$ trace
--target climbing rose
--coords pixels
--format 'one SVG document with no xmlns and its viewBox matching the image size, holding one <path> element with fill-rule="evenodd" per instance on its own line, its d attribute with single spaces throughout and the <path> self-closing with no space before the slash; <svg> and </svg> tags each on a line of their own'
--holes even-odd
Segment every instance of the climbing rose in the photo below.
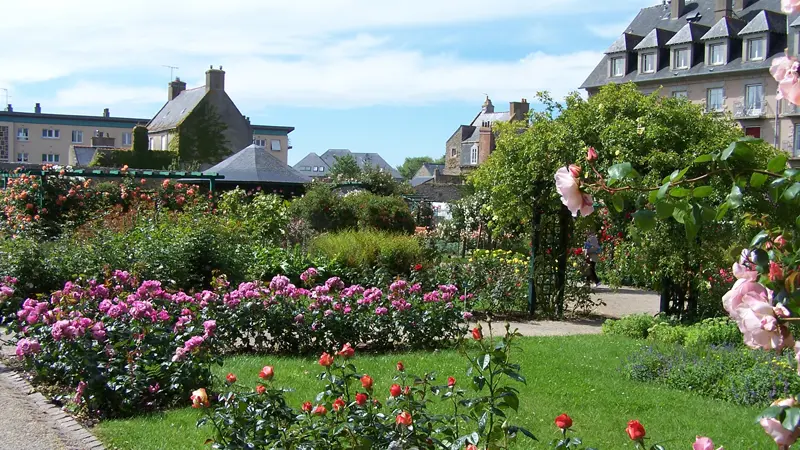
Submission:
<svg viewBox="0 0 800 450">
<path fill-rule="evenodd" d="M 454 387 L 456 383 L 456 379 L 454 377 L 450 376 L 449 378 L 448 376 L 447 384 L 450 388 Z"/>
<path fill-rule="evenodd" d="M 636 441 L 643 439 L 645 436 L 645 430 L 642 424 L 637 420 L 630 420 L 625 430 L 631 440 Z"/>
<path fill-rule="evenodd" d="M 334 360 L 334 357 L 330 355 L 326 352 L 325 352 L 320 356 L 319 360 L 319 364 L 324 367 L 329 367 L 333 364 Z"/>
<path fill-rule="evenodd" d="M 226 375 L 226 381 L 231 384 L 236 382 L 237 380 L 236 374 L 230 373 Z"/>
<path fill-rule="evenodd" d="M 259 377 L 266 380 L 271 380 L 274 376 L 274 370 L 273 366 L 264 366 L 260 372 Z"/>
<path fill-rule="evenodd" d="M 309 412 L 312 410 L 312 406 L 311 402 L 307 401 L 302 404 L 302 410 L 305 412 Z"/>
<path fill-rule="evenodd" d="M 406 411 L 404 411 L 396 417 L 396 424 L 401 425 L 401 424 L 407 427 L 411 426 L 413 421 L 410 413 Z"/>
<path fill-rule="evenodd" d="M 785 429 L 780 421 L 774 418 L 768 418 L 764 417 L 759 421 L 760 425 L 764 428 L 765 432 L 773 438 L 777 445 L 788 447 L 795 443 L 800 435 L 800 428 L 796 428 L 794 432 Z M 772 406 L 794 407 L 796 403 L 794 399 L 790 398 L 776 401 L 772 403 Z"/>
<path fill-rule="evenodd" d="M 327 410 L 324 405 L 318 405 L 313 409 L 312 414 L 312 415 L 323 416 L 327 414 Z"/>
<path fill-rule="evenodd" d="M 355 398 L 356 402 L 359 406 L 363 406 L 366 402 L 368 398 L 366 394 L 362 393 L 358 393 Z"/>
<path fill-rule="evenodd" d="M 744 335 L 744 343 L 752 348 L 759 348 L 767 350 L 777 350 L 794 345 L 794 341 L 787 328 L 779 323 L 776 313 L 783 314 L 781 309 L 776 309 L 762 297 L 750 293 L 745 296 L 741 305 L 737 308 L 738 324 L 740 329 Z"/>
<path fill-rule="evenodd" d="M 266 391 L 267 390 L 265 386 L 263 385 L 259 385 L 256 387 L 256 391 L 259 395 L 263 395 Z"/>
<path fill-rule="evenodd" d="M 346 359 L 354 356 L 354 350 L 350 343 L 346 343 L 342 348 L 337 354 L 337 355 L 342 357 Z"/>
<path fill-rule="evenodd" d="M 555 423 L 557 427 L 563 430 L 567 429 L 571 427 L 573 423 L 571 417 L 566 414 L 562 414 L 555 418 Z"/>
<path fill-rule="evenodd" d="M 706 437 L 697 436 L 692 448 L 694 450 L 714 450 L 714 446 L 713 442 L 710 438 Z M 724 450 L 723 447 L 720 447 L 716 450 Z"/>
<path fill-rule="evenodd" d="M 341 398 L 337 398 L 333 403 L 333 410 L 337 412 L 344 408 L 346 404 L 345 403 Z"/>
<path fill-rule="evenodd" d="M 368 375 L 363 375 L 360 380 L 364 389 L 371 390 L 373 386 L 373 379 Z"/>
<path fill-rule="evenodd" d="M 199 408 L 204 406 L 206 407 L 211 406 L 205 389 L 203 387 L 192 392 L 190 399 L 192 402 L 192 408 Z"/>
<path fill-rule="evenodd" d="M 787 14 L 792 14 L 800 12 L 800 0 L 782 0 L 781 5 L 783 12 Z"/>
<path fill-rule="evenodd" d="M 593 204 L 593 200 L 591 196 L 582 192 L 580 189 L 577 177 L 572 174 L 580 170 L 570 169 L 574 166 L 570 166 L 570 168 L 565 167 L 559 168 L 555 175 L 556 188 L 561 197 L 562 203 L 569 209 L 573 216 L 577 216 L 579 211 L 583 216 L 587 216 L 594 211 Z"/>
<path fill-rule="evenodd" d="M 598 158 L 598 154 L 594 147 L 588 147 L 587 152 L 586 161 L 591 162 L 596 161 Z"/>
<path fill-rule="evenodd" d="M 477 327 L 473 329 L 472 330 L 472 336 L 474 340 L 481 340 L 483 336 L 482 337 L 482 332 L 480 328 L 481 327 Z"/>
<path fill-rule="evenodd" d="M 396 397 L 400 395 L 401 393 L 401 387 L 397 384 L 393 384 L 390 388 L 390 394 L 392 397 Z"/>
</svg>

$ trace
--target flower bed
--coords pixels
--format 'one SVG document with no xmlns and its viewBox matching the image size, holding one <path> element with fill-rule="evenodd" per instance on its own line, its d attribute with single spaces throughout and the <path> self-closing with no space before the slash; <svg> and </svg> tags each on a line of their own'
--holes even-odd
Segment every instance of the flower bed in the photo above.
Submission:
<svg viewBox="0 0 800 450">
<path fill-rule="evenodd" d="M 20 336 L 16 354 L 43 381 L 76 391 L 73 402 L 106 415 L 126 415 L 173 404 L 186 391 L 210 382 L 210 366 L 222 352 L 252 350 L 294 353 L 316 351 L 349 342 L 360 343 L 372 349 L 409 348 L 428 348 L 440 345 L 464 333 L 461 326 L 467 315 L 459 305 L 455 287 L 445 285 L 424 294 L 419 287 L 398 279 L 384 292 L 376 287 L 346 286 L 339 278 L 331 278 L 321 285 L 313 285 L 317 270 L 309 269 L 302 276 L 310 288 L 297 288 L 286 277 L 277 276 L 269 283 L 247 282 L 232 290 L 222 276 L 214 280 L 214 289 L 191 294 L 182 291 L 166 292 L 158 281 L 145 281 L 140 284 L 126 272 L 116 271 L 106 282 L 84 281 L 68 282 L 62 290 L 52 293 L 48 299 L 24 301 L 13 325 Z M 0 295 L 6 301 L 14 298 L 13 278 L 0 287 Z"/>
</svg>

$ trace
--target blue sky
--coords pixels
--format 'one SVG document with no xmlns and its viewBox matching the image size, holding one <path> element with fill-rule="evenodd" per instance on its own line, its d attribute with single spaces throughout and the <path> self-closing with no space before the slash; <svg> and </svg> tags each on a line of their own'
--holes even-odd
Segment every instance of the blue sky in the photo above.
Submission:
<svg viewBox="0 0 800 450">
<path fill-rule="evenodd" d="M 176 72 L 191 88 L 204 84 L 204 71 L 212 64 L 226 69 L 226 90 L 253 124 L 294 126 L 289 162 L 296 162 L 309 152 L 337 148 L 379 153 L 395 166 L 408 156 L 442 156 L 445 142 L 459 124 L 471 121 L 488 93 L 498 111 L 508 109 L 508 102 L 525 98 L 532 99 L 537 91 L 548 90 L 559 99 L 578 87 L 598 61 L 604 51 L 641 8 L 662 3 L 658 0 L 409 0 L 388 2 L 384 0 L 229 0 L 225 2 L 198 0 L 111 2 L 107 0 L 80 0 L 73 2 L 42 0 L 4 5 L 4 17 L 0 40 L 9 44 L 1 61 L 0 88 L 7 88 L 16 111 L 32 111 L 34 103 L 40 102 L 45 113 L 99 114 L 108 106 L 113 116 L 152 117 L 166 100 L 170 70 L 162 65 L 179 66 Z"/>
</svg>

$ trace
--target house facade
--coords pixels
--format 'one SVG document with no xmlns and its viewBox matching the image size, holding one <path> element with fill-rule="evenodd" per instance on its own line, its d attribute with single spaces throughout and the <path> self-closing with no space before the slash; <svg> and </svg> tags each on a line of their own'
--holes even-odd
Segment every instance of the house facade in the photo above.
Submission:
<svg viewBox="0 0 800 450">
<path fill-rule="evenodd" d="M 730 113 L 739 123 L 747 135 L 761 138 L 795 156 L 800 155 L 800 110 L 787 102 L 776 100 L 777 83 L 769 73 L 769 67 L 774 59 L 783 55 L 787 47 L 790 54 L 797 56 L 800 21 L 796 15 L 788 16 L 781 11 L 780 0 L 674 0 L 643 9 L 604 54 L 603 58 L 581 87 L 593 96 L 604 84 L 634 82 L 645 93 L 658 92 L 664 96 L 685 98 L 704 107 L 708 113 Z"/>
<path fill-rule="evenodd" d="M 460 125 L 446 142 L 445 166 L 443 170 L 444 175 L 459 176 L 475 169 L 487 159 L 495 147 L 495 133 L 493 129 L 494 123 L 520 120 L 526 120 L 529 109 L 529 104 L 525 98 L 520 102 L 511 102 L 508 111 L 500 112 L 495 111 L 494 105 L 487 95 L 480 111 L 468 125 Z"/>
<path fill-rule="evenodd" d="M 330 171 L 335 164 L 337 159 L 347 155 L 352 156 L 358 165 L 362 170 L 368 167 L 373 167 L 391 173 L 392 177 L 397 180 L 403 180 L 402 176 L 395 168 L 390 165 L 377 153 L 362 153 L 352 152 L 347 149 L 329 149 L 321 155 L 311 152 L 292 167 L 306 176 L 313 178 L 324 178 L 330 176 Z"/>
</svg>

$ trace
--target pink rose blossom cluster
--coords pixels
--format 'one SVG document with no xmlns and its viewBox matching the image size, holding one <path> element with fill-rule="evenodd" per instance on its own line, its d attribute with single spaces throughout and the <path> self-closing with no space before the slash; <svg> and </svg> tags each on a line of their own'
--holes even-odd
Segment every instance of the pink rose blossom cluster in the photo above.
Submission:
<svg viewBox="0 0 800 450">
<path fill-rule="evenodd" d="M 26 338 L 21 338 L 17 343 L 15 353 L 18 359 L 24 359 L 25 356 L 29 356 L 41 352 L 41 345 L 35 340 L 30 339 Z"/>
<path fill-rule="evenodd" d="M 186 356 L 199 349 L 201 345 L 205 342 L 206 338 L 202 336 L 193 336 L 186 341 L 182 347 L 178 347 L 172 359 L 173 362 L 184 360 Z"/>
<path fill-rule="evenodd" d="M 338 277 L 332 277 L 325 281 L 325 286 L 331 291 L 340 291 L 345 288 L 345 283 Z"/>
<path fill-rule="evenodd" d="M 593 199 L 589 194 L 585 193 L 581 190 L 579 177 L 581 172 L 581 168 L 575 165 L 570 165 L 572 166 L 559 168 L 555 175 L 556 190 L 561 196 L 562 203 L 569 209 L 573 216 L 577 216 L 579 212 L 583 216 L 589 216 L 594 210 L 593 203 Z"/>
<path fill-rule="evenodd" d="M 778 92 L 776 99 L 785 99 L 789 102 L 796 105 L 800 103 L 800 77 L 797 70 L 800 69 L 800 63 L 796 58 L 788 56 L 783 56 L 774 59 L 770 68 L 770 72 L 774 78 L 778 83 Z"/>
<path fill-rule="evenodd" d="M 313 268 L 308 268 L 300 275 L 300 279 L 305 283 L 313 283 L 314 279 L 318 276 L 318 272 L 317 269 Z"/>
</svg>

